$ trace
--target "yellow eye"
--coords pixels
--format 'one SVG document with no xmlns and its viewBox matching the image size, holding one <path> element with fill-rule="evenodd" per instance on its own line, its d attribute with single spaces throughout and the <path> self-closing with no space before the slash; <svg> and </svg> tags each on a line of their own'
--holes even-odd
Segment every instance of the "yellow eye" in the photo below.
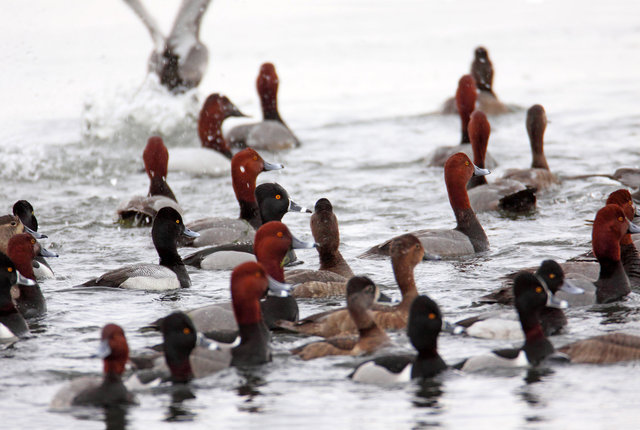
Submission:
<svg viewBox="0 0 640 430">
<path fill-rule="evenodd" d="M 178 220 L 180 219 L 176 220 L 176 224 L 180 224 L 180 220 Z"/>
<path fill-rule="evenodd" d="M 552 274 L 549 274 L 549 279 L 555 279 L 556 275 L 554 273 L 550 273 Z"/>
<path fill-rule="evenodd" d="M 283 233 L 281 232 L 277 232 L 276 236 L 279 238 L 282 238 L 283 237 Z"/>
<path fill-rule="evenodd" d="M 12 272 L 13 270 L 13 268 L 12 267 L 8 267 L 7 270 L 8 272 Z"/>
<path fill-rule="evenodd" d="M 429 313 L 428 316 L 428 318 L 432 320 L 435 319 L 436 319 L 436 314 L 434 313 Z"/>
<path fill-rule="evenodd" d="M 190 328 L 186 327 L 183 329 L 183 333 L 186 335 L 190 334 L 191 332 Z"/>
<path fill-rule="evenodd" d="M 537 287 L 536 288 L 536 293 L 542 293 L 543 289 L 543 288 L 539 286 Z"/>
<path fill-rule="evenodd" d="M 258 156 L 254 156 L 253 159 L 254 161 L 258 161 Z"/>
<path fill-rule="evenodd" d="M 629 205 L 633 205 L 633 201 L 631 200 L 629 201 L 628 202 Z"/>
<path fill-rule="evenodd" d="M 281 199 L 281 195 L 277 194 L 275 197 L 275 199 L 280 200 Z"/>
<path fill-rule="evenodd" d="M 469 166 L 470 164 L 470 162 L 469 161 L 465 161 L 465 166 Z"/>
<path fill-rule="evenodd" d="M 257 278 L 259 278 L 261 276 L 261 272 L 255 272 L 255 275 L 253 275 Z"/>
<path fill-rule="evenodd" d="M 622 217 L 618 217 L 618 221 L 621 222 L 623 222 L 624 218 Z"/>
</svg>

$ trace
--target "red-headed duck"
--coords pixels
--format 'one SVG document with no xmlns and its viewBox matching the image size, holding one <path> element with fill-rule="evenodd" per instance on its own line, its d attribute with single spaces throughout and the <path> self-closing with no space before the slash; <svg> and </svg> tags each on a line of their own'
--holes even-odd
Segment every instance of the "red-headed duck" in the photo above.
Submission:
<svg viewBox="0 0 640 430">
<path fill-rule="evenodd" d="M 215 93 L 207 97 L 199 114 L 198 127 L 198 133 L 201 143 L 201 148 L 191 147 L 172 148 L 168 166 L 168 171 L 181 171 L 196 174 L 202 174 L 216 176 L 225 174 L 229 168 L 229 160 L 233 157 L 229 145 L 222 133 L 222 122 L 229 117 L 241 117 L 246 116 L 225 96 Z"/>
<path fill-rule="evenodd" d="M 411 343 L 418 353 L 417 355 L 394 355 L 380 356 L 362 363 L 348 376 L 355 381 L 379 384 L 388 384 L 402 382 L 407 382 L 411 379 L 419 379 L 430 378 L 447 369 L 447 365 L 440 356 L 437 349 L 437 340 L 443 324 L 442 314 L 437 304 L 426 296 L 417 296 L 411 305 L 407 327 L 407 334 Z"/>
<path fill-rule="evenodd" d="M 558 179 L 549 169 L 543 148 L 544 142 L 544 134 L 547 123 L 546 114 L 544 108 L 540 105 L 534 105 L 527 111 L 526 126 L 530 141 L 532 156 L 532 163 L 531 168 L 525 169 L 507 169 L 502 178 L 516 180 L 528 186 L 533 187 L 540 191 L 547 189 L 554 185 L 559 183 Z"/>
<path fill-rule="evenodd" d="M 104 360 L 104 375 L 102 379 L 91 377 L 84 377 L 73 380 L 70 384 L 59 390 L 51 401 L 50 408 L 55 410 L 68 408 L 72 406 L 109 406 L 131 404 L 135 403 L 134 397 L 123 384 L 122 378 L 129 355 L 129 349 L 123 329 L 115 324 L 108 324 L 102 329 L 101 340 L 97 355 Z"/>
<path fill-rule="evenodd" d="M 119 222 L 136 226 L 150 225 L 159 209 L 166 206 L 172 207 L 182 214 L 182 210 L 178 204 L 174 194 L 166 181 L 169 156 L 168 151 L 162 139 L 157 136 L 151 136 L 143 152 L 143 158 L 145 169 L 150 181 L 148 193 L 146 197 L 140 196 L 135 196 L 128 200 L 123 202 L 118 206 L 117 211 Z"/>
<path fill-rule="evenodd" d="M 199 32 L 202 18 L 211 0 L 191 0 L 183 1 L 177 14 L 171 31 L 166 38 L 157 23 L 144 7 L 140 0 L 124 0 L 141 20 L 149 32 L 154 43 L 154 49 L 148 61 L 148 68 L 149 72 L 156 74 L 161 84 L 173 93 L 181 93 L 198 86 L 206 71 L 208 63 L 208 48 L 199 40 Z"/>
<path fill-rule="evenodd" d="M 277 95 L 279 80 L 274 65 L 270 63 L 265 63 L 261 65 L 256 84 L 262 108 L 263 121 L 259 123 L 242 125 L 232 128 L 227 135 L 227 139 L 233 147 L 251 147 L 255 149 L 272 151 L 293 148 L 301 145 L 299 141 L 282 119 L 278 111 L 277 102 Z"/>
<path fill-rule="evenodd" d="M 0 253 L 0 341 L 5 342 L 14 340 L 18 337 L 23 337 L 29 333 L 29 328 L 21 313 L 16 308 L 13 299 L 15 295 L 19 294 L 19 290 L 13 290 L 12 286 L 16 285 L 31 286 L 35 285 L 34 281 L 21 275 L 12 261 L 4 253 Z"/>
<path fill-rule="evenodd" d="M 163 207 L 158 212 L 153 223 L 151 234 L 154 245 L 160 258 L 159 265 L 142 263 L 123 267 L 108 272 L 97 278 L 92 279 L 79 286 L 94 287 L 98 286 L 153 291 L 162 291 L 180 288 L 185 288 L 191 285 L 190 279 L 180 256 L 177 251 L 176 241 L 179 236 L 195 237 L 199 235 L 186 228 L 180 215 L 176 210 L 170 207 Z"/>
<path fill-rule="evenodd" d="M 360 355 L 371 354 L 390 344 L 390 340 L 385 331 L 378 327 L 373 317 L 371 309 L 376 299 L 377 289 L 374 283 L 365 276 L 353 277 L 348 281 L 346 290 L 348 314 L 357 328 L 358 337 L 333 337 L 320 342 L 315 342 L 293 349 L 292 353 L 299 356 L 304 360 L 308 360 L 326 356 L 343 355 L 359 356 Z"/>
<path fill-rule="evenodd" d="M 425 253 L 433 256 L 448 257 L 463 256 L 485 251 L 489 249 L 489 241 L 470 204 L 466 188 L 467 182 L 475 175 L 485 175 L 491 173 L 474 165 L 466 154 L 458 153 L 453 155 L 448 159 L 444 169 L 444 175 L 450 203 L 456 217 L 457 225 L 455 229 L 449 230 L 438 230 L 428 229 L 412 232 L 422 243 Z M 360 256 L 363 257 L 372 257 L 377 255 L 388 256 L 391 239 L 381 244 L 373 247 Z"/>
<path fill-rule="evenodd" d="M 554 348 L 545 335 L 540 320 L 540 313 L 545 306 L 557 306 L 567 308 L 567 303 L 559 300 L 552 294 L 534 274 L 527 272 L 520 272 L 514 279 L 513 289 L 515 304 L 525 338 L 525 343 L 521 348 L 497 350 L 485 355 L 476 356 L 466 359 L 453 367 L 465 371 L 470 372 L 501 367 L 510 367 L 537 366 L 554 353 Z"/>
<path fill-rule="evenodd" d="M 39 244 L 33 236 L 27 233 L 22 233 L 13 236 L 9 241 L 8 248 L 8 256 L 22 275 L 32 280 L 36 281 L 32 263 L 34 258 L 39 255 L 50 257 L 57 257 L 57 255 L 49 252 Z M 34 285 L 21 285 L 19 288 L 19 297 L 15 300 L 18 308 L 25 318 L 30 318 L 46 312 L 46 305 L 44 297 L 38 284 L 34 282 Z"/>
<path fill-rule="evenodd" d="M 37 234 L 38 226 L 38 222 L 32 205 L 27 200 L 18 200 L 13 207 L 13 215 L 19 217 L 21 221 L 26 228 L 27 232 L 34 232 L 36 233 L 31 235 L 37 239 L 45 237 L 47 236 Z M 33 269 L 35 277 L 39 280 L 50 279 L 54 277 L 54 274 L 45 257 L 37 254 L 33 261 Z M 53 255 L 57 257 L 57 253 Z"/>
<path fill-rule="evenodd" d="M 252 242 L 232 243 L 202 249 L 184 258 L 184 263 L 198 268 L 212 270 L 231 270 L 237 265 L 247 261 L 256 261 Z M 271 221 L 280 221 L 287 212 L 312 212 L 290 199 L 286 190 L 277 183 L 264 183 L 256 187 L 255 195 L 260 213 L 261 222 L 264 224 Z M 289 253 L 289 263 L 298 259 L 292 249 Z"/>
<path fill-rule="evenodd" d="M 475 108 L 475 104 L 477 96 L 474 78 L 470 75 L 463 75 L 459 81 L 455 99 L 461 121 L 461 127 L 462 135 L 460 144 L 456 146 L 444 146 L 436 149 L 430 159 L 429 166 L 444 166 L 447 160 L 455 153 L 462 152 L 470 157 L 474 156 L 468 131 L 468 127 L 471 115 Z M 486 167 L 492 169 L 496 167 L 497 163 L 490 154 L 486 154 Z"/>
<path fill-rule="evenodd" d="M 528 187 L 517 181 L 508 179 L 498 179 L 489 184 L 484 176 L 473 176 L 467 185 L 470 203 L 475 212 L 492 211 L 502 211 L 512 213 L 529 213 L 535 210 L 536 204 L 535 188 Z M 468 129 L 473 151 L 473 161 L 476 166 L 484 169 L 485 158 L 491 127 L 485 114 L 480 111 L 474 111 L 471 116 Z"/>
<path fill-rule="evenodd" d="M 190 224 L 189 228 L 200 233 L 200 237 L 183 244 L 198 247 L 243 242 L 250 242 L 255 234 L 255 230 L 261 226 L 262 222 L 255 194 L 257 176 L 264 171 L 277 170 L 284 168 L 281 164 L 274 164 L 266 162 L 255 150 L 248 148 L 241 151 L 234 156 L 231 163 L 231 174 L 233 188 L 240 207 L 240 217 L 235 219 L 215 217 L 198 220 Z"/>
<path fill-rule="evenodd" d="M 413 271 L 415 267 L 422 259 L 424 255 L 424 248 L 418 239 L 410 233 L 393 239 L 390 248 L 390 254 L 395 278 L 402 295 L 401 303 L 394 305 L 375 304 L 373 308 L 373 316 L 377 325 L 384 329 L 402 329 L 406 327 L 409 309 L 412 302 L 418 295 Z M 277 326 L 292 331 L 306 334 L 327 337 L 356 332 L 357 328 L 350 316 L 347 309 L 339 309 L 312 315 L 297 322 L 285 321 L 278 321 Z"/>
</svg>

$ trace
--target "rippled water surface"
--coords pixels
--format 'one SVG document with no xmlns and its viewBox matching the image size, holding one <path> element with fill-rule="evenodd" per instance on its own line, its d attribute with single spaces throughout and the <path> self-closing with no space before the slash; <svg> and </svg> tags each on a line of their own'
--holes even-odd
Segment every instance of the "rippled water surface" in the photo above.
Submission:
<svg viewBox="0 0 640 430">
<path fill-rule="evenodd" d="M 356 259 L 364 249 L 394 235 L 425 227 L 453 227 L 454 219 L 446 197 L 441 169 L 426 167 L 426 157 L 436 146 L 458 142 L 459 119 L 434 114 L 468 68 L 476 45 L 487 45 L 495 68 L 495 90 L 502 100 L 522 106 L 518 112 L 491 120 L 490 150 L 502 165 L 491 176 L 499 176 L 505 167 L 527 167 L 530 157 L 524 123 L 525 109 L 536 102 L 545 106 L 549 120 L 545 148 L 551 169 L 563 176 L 613 172 L 617 167 L 638 165 L 640 6 L 637 2 L 527 1 L 388 1 L 215 0 L 203 20 L 202 36 L 211 54 L 209 72 L 198 90 L 175 99 L 159 90 L 144 75 L 151 40 L 132 12 L 119 1 L 37 1 L 3 4 L 0 32 L 4 45 L 0 113 L 0 202 L 7 213 L 16 199 L 29 199 L 36 209 L 41 230 L 50 236 L 47 246 L 61 255 L 51 263 L 57 278 L 42 283 L 50 312 L 32 327 L 33 336 L 0 353 L 1 428 L 104 428 L 103 415 L 89 408 L 61 414 L 48 411 L 49 399 L 72 376 L 100 373 L 101 363 L 93 358 L 101 326 L 111 321 L 123 325 L 133 352 L 158 342 L 158 336 L 137 331 L 141 326 L 172 311 L 229 299 L 229 272 L 189 271 L 194 285 L 187 290 L 163 294 L 128 291 L 78 290 L 70 287 L 125 263 L 157 261 L 148 229 L 123 229 L 113 223 L 116 204 L 131 195 L 145 193 L 148 186 L 140 155 L 150 133 L 161 133 L 169 147 L 198 145 L 194 122 L 201 102 L 209 92 L 223 92 L 246 113 L 260 117 L 254 81 L 261 62 L 274 61 L 280 77 L 280 112 L 304 143 L 303 148 L 263 157 L 286 164 L 284 171 L 263 173 L 258 182 L 279 181 L 296 201 L 310 207 L 322 196 L 331 200 L 340 223 L 343 254 L 355 270 L 389 286 L 384 292 L 398 298 L 389 261 Z M 423 386 L 412 384 L 382 388 L 350 382 L 346 377 L 357 360 L 342 357 L 303 362 L 286 352 L 304 340 L 291 334 L 274 336 L 274 362 L 253 370 L 228 370 L 191 384 L 192 397 L 165 390 L 138 393 L 139 405 L 106 420 L 114 428 L 263 428 L 304 427 L 403 428 L 430 426 L 449 428 L 634 428 L 640 417 L 636 403 L 640 392 L 637 363 L 602 366 L 567 366 L 467 375 L 450 372 Z M 588 250 L 591 242 L 588 221 L 618 184 L 605 178 L 569 181 L 540 197 L 536 214 L 514 220 L 491 214 L 479 215 L 491 243 L 491 251 L 468 259 L 421 263 L 415 270 L 419 291 L 434 298 L 451 321 L 474 314 L 473 299 L 500 285 L 500 275 L 553 258 L 562 260 Z M 185 222 L 209 215 L 235 216 L 238 210 L 228 176 L 215 178 L 170 174 L 169 182 L 185 210 Z M 624 303 L 568 311 L 570 327 L 554 344 L 616 330 L 640 334 L 639 297 L 634 292 Z M 448 363 L 511 343 L 442 336 L 440 353 Z M 296 237 L 311 239 L 308 215 L 288 213 L 284 219 Z M 161 1 L 150 8 L 164 27 L 169 28 L 178 1 Z M 338 300 L 300 301 L 302 315 L 339 304 Z M 317 268 L 317 255 L 311 250 L 298 253 L 306 267 Z M 398 333 L 398 349 L 408 349 L 405 335 Z"/>
</svg>

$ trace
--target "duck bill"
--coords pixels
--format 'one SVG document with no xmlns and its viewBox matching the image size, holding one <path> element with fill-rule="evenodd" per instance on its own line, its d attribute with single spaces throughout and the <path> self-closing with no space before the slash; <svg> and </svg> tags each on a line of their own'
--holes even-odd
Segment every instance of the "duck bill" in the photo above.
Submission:
<svg viewBox="0 0 640 430">
<path fill-rule="evenodd" d="M 279 297 L 288 297 L 290 292 L 293 287 L 291 284 L 287 284 L 276 280 L 269 276 L 268 277 L 268 290 L 267 294 L 270 296 Z"/>
<path fill-rule="evenodd" d="M 558 298 L 553 294 L 547 290 L 547 302 L 546 306 L 549 307 L 561 309 L 567 309 L 569 306 L 567 301 L 566 300 L 562 300 Z"/>
<path fill-rule="evenodd" d="M 639 233 L 640 233 L 640 226 L 637 225 L 633 223 L 629 222 L 628 233 L 634 234 Z"/>
<path fill-rule="evenodd" d="M 305 242 L 298 239 L 294 236 L 292 234 L 292 242 L 291 247 L 294 249 L 306 249 L 313 248 L 317 246 L 317 244 L 313 242 Z"/>
<path fill-rule="evenodd" d="M 199 347 L 205 348 L 209 350 L 215 351 L 216 350 L 220 350 L 220 347 L 218 343 L 206 338 L 202 333 L 198 333 L 197 338 L 196 345 Z"/>
<path fill-rule="evenodd" d="M 35 281 L 24 276 L 18 271 L 16 270 L 17 279 L 16 284 L 17 285 L 28 286 L 32 286 L 37 285 Z"/>
<path fill-rule="evenodd" d="M 24 227 L 24 231 L 30 234 L 35 238 L 37 239 L 41 239 L 48 238 L 48 236 L 37 232 L 31 229 L 25 225 Z"/>
<path fill-rule="evenodd" d="M 96 356 L 99 358 L 104 359 L 110 356 L 112 352 L 112 351 L 110 347 L 109 342 L 106 338 L 100 342 Z"/>
<path fill-rule="evenodd" d="M 584 289 L 581 288 L 575 285 L 570 281 L 565 279 L 559 290 L 565 292 L 569 294 L 584 294 Z"/>
<path fill-rule="evenodd" d="M 295 202 L 293 200 L 289 200 L 289 206 L 288 211 L 291 212 L 301 212 L 312 213 L 312 211 L 306 208 L 299 205 Z"/>
<path fill-rule="evenodd" d="M 482 176 L 489 175 L 491 172 L 487 169 L 481 168 L 475 165 L 474 166 L 474 171 L 473 176 Z"/>
<path fill-rule="evenodd" d="M 200 234 L 201 233 L 195 232 L 185 227 L 184 231 L 181 233 L 185 236 L 189 238 L 196 238 L 200 236 Z"/>
<path fill-rule="evenodd" d="M 263 170 L 266 171 L 279 170 L 284 168 L 284 166 L 282 164 L 278 163 L 270 163 L 266 161 L 263 160 L 263 164 L 264 166 Z"/>
<path fill-rule="evenodd" d="M 58 257 L 60 256 L 56 253 L 52 252 L 41 246 L 39 251 L 38 256 L 44 257 L 48 257 L 52 258 L 54 257 Z"/>
<path fill-rule="evenodd" d="M 233 117 L 250 117 L 250 116 L 245 114 L 242 112 L 234 105 L 230 110 L 228 113 L 228 116 Z"/>
</svg>

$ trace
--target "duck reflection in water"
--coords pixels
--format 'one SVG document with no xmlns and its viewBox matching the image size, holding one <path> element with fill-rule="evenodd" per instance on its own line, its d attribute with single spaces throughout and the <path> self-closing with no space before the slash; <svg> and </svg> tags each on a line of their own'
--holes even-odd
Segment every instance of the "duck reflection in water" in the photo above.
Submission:
<svg viewBox="0 0 640 430">
<path fill-rule="evenodd" d="M 442 389 L 442 382 L 437 378 L 420 379 L 416 384 L 418 388 L 412 402 L 414 406 L 424 408 L 431 408 L 438 412 L 442 407 L 439 403 L 439 399 L 444 392 Z"/>
<path fill-rule="evenodd" d="M 168 407 L 165 421 L 170 422 L 187 422 L 196 420 L 197 414 L 190 408 L 184 404 L 185 400 L 195 399 L 196 397 L 188 384 L 174 384 L 171 388 L 171 402 Z"/>
</svg>

